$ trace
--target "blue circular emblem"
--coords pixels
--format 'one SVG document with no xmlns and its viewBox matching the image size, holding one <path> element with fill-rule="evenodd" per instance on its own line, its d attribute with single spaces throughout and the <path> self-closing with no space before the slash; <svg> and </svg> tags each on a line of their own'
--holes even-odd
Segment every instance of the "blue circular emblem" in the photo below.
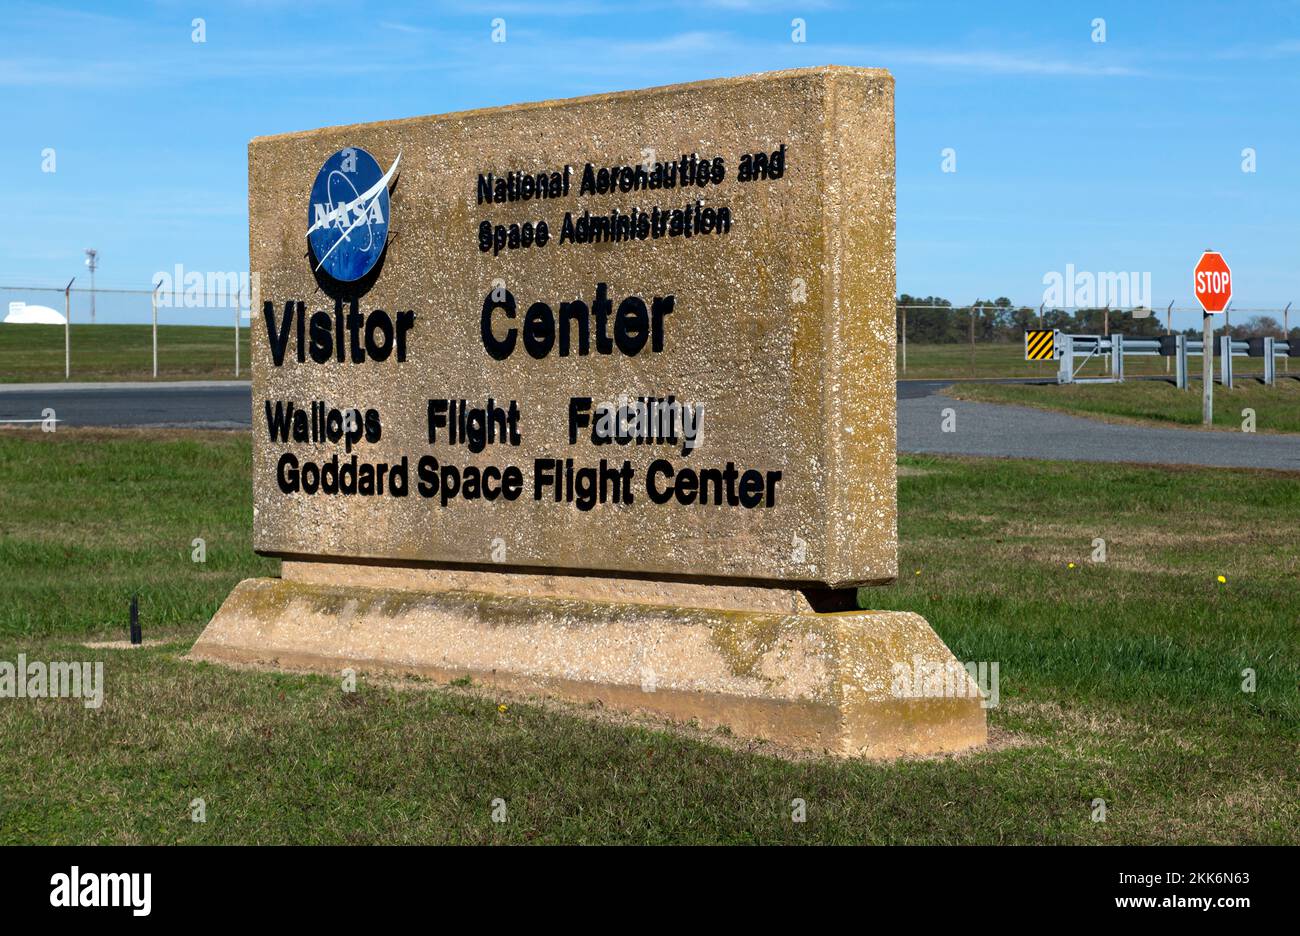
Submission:
<svg viewBox="0 0 1300 936">
<path fill-rule="evenodd" d="M 353 282 L 363 278 L 374 269 L 384 251 L 388 234 L 390 211 L 389 187 L 401 156 L 385 174 L 371 153 L 358 147 L 348 147 L 330 156 L 320 169 L 312 189 L 308 217 L 308 239 L 313 259 L 313 269 L 323 271 L 336 281 Z"/>
</svg>

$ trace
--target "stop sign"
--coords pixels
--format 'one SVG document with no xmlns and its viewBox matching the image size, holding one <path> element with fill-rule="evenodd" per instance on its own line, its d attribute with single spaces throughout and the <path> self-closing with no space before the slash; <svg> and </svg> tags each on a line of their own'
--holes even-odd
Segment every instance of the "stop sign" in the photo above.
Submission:
<svg viewBox="0 0 1300 936">
<path fill-rule="evenodd" d="M 1231 272 L 1220 252 L 1206 250 L 1194 268 L 1194 288 L 1196 297 L 1206 313 L 1222 313 L 1232 297 Z"/>
</svg>

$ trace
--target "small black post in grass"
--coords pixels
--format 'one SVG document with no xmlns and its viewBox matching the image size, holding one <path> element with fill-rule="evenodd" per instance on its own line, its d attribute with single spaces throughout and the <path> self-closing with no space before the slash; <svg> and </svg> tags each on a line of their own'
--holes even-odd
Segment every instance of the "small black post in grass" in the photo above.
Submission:
<svg viewBox="0 0 1300 936">
<path fill-rule="evenodd" d="M 138 597 L 133 595 L 130 605 L 130 641 L 132 645 L 140 645 L 142 642 L 142 632 L 139 620 L 139 616 Z"/>
</svg>

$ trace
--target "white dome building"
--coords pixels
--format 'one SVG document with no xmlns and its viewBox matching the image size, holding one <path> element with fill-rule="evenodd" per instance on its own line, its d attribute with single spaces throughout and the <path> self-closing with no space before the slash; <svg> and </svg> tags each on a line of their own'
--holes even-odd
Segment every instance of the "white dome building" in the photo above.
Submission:
<svg viewBox="0 0 1300 936">
<path fill-rule="evenodd" d="M 9 311 L 4 319 L 4 323 L 11 324 L 54 324 L 61 325 L 65 324 L 65 318 L 63 314 L 49 307 L 38 305 L 33 305 L 20 301 L 9 303 Z"/>
</svg>

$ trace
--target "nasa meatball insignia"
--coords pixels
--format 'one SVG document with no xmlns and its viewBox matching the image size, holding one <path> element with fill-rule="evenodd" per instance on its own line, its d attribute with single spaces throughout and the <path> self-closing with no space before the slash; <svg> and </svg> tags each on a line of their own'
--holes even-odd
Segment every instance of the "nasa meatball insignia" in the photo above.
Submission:
<svg viewBox="0 0 1300 936">
<path fill-rule="evenodd" d="M 331 155 L 319 170 L 311 192 L 307 237 L 316 261 L 313 269 L 341 282 L 356 282 L 374 270 L 387 244 L 390 214 L 389 188 L 400 164 L 400 152 L 387 172 L 383 172 L 374 156 L 360 147 L 348 147 Z"/>
</svg>

